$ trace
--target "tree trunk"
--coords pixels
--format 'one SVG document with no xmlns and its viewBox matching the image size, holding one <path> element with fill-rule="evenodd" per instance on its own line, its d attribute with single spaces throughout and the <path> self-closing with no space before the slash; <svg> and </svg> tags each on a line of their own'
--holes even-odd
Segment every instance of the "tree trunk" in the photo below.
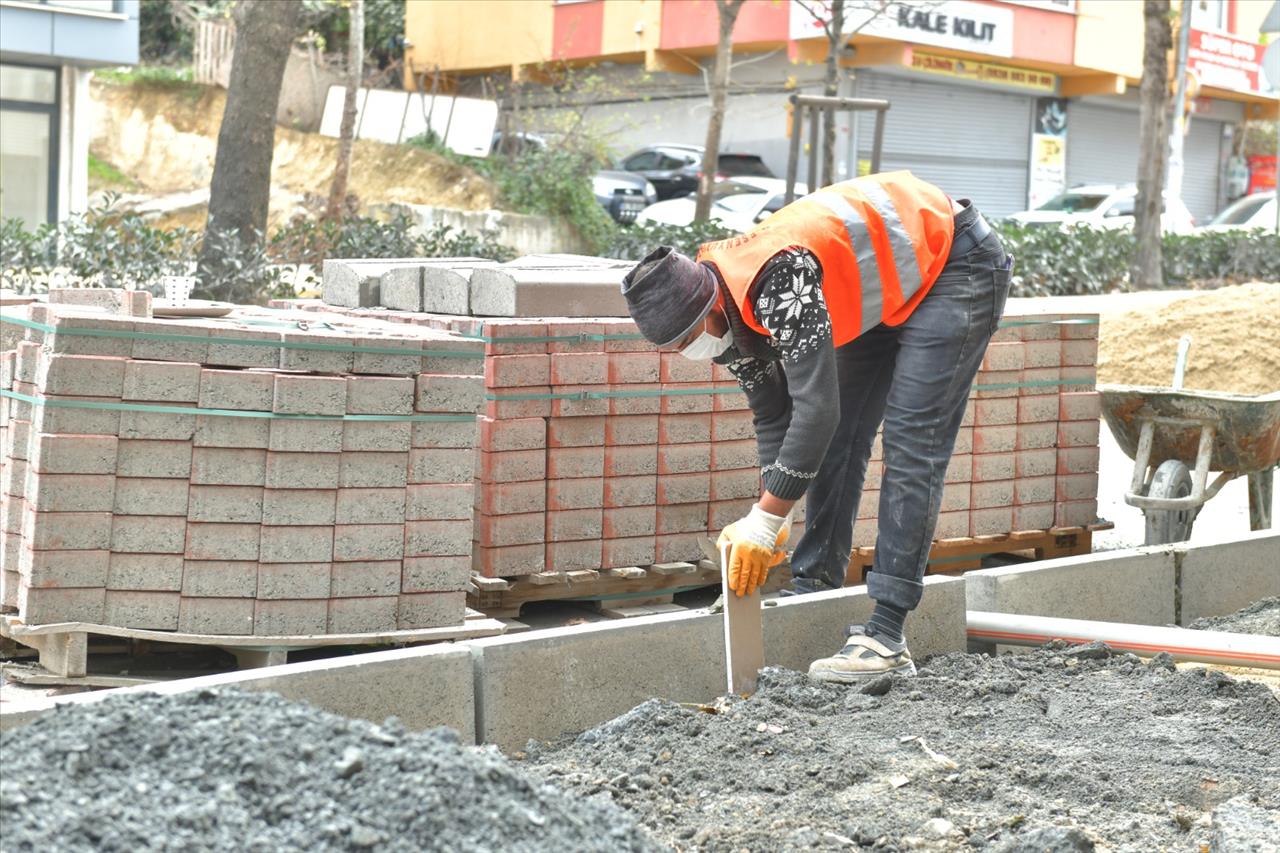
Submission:
<svg viewBox="0 0 1280 853">
<path fill-rule="evenodd" d="M 1168 53 L 1172 44 L 1169 0 L 1144 0 L 1145 35 L 1144 39 L 1143 72 L 1140 94 L 1140 130 L 1135 223 L 1136 249 L 1130 282 L 1134 288 L 1161 288 L 1162 282 L 1161 211 L 1168 138 Z"/>
<path fill-rule="evenodd" d="M 199 263 L 200 276 L 219 265 L 222 253 L 217 239 L 208 239 L 208 235 L 234 230 L 243 244 L 256 244 L 266 232 L 276 116 L 281 84 L 301 4 L 300 0 L 243 0 L 236 8 L 236 39 L 226 103 L 219 132 L 210 190 L 206 234 Z"/>
<path fill-rule="evenodd" d="M 718 156 L 726 106 L 732 51 L 732 33 L 739 12 L 745 0 L 716 0 L 719 20 L 719 36 L 711 83 L 711 111 L 708 122 L 702 170 L 696 202 L 694 221 L 705 221 L 709 217 L 713 187 L 718 166 Z"/>
<path fill-rule="evenodd" d="M 352 151 L 354 143 L 357 97 L 363 78 L 364 34 L 363 0 L 351 0 L 347 78 L 336 165 L 331 184 L 325 217 L 340 222 L 344 215 Z"/>
<path fill-rule="evenodd" d="M 844 14 L 845 0 L 831 0 L 831 21 L 826 31 L 829 43 L 825 68 L 824 95 L 832 97 L 839 96 L 839 59 L 844 46 Z M 836 142 L 835 111 L 824 111 L 823 116 L 824 131 L 823 135 L 822 174 L 821 185 L 828 185 L 834 182 L 834 165 Z M 810 185 L 810 192 L 815 190 L 819 187 Z M 810 175 L 810 182 L 815 183 L 814 178 Z"/>
</svg>

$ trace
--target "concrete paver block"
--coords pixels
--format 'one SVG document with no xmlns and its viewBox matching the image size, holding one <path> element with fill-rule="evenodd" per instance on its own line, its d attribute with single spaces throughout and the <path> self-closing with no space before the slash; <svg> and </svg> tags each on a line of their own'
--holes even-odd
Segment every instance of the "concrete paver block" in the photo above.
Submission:
<svg viewBox="0 0 1280 853">
<path fill-rule="evenodd" d="M 461 625 L 465 614 L 465 592 L 432 592 L 417 594 L 401 594 L 398 598 L 397 623 L 399 629 L 404 630 Z"/>
<path fill-rule="evenodd" d="M 187 560 L 181 567 L 181 591 L 184 597 L 215 598 L 255 598 L 258 580 L 258 563 L 254 561 L 221 561 Z"/>
<path fill-rule="evenodd" d="M 16 568 L 24 579 L 25 585 L 34 588 L 105 588 L 109 567 L 109 552 L 105 550 L 56 550 L 34 551 L 27 547 L 21 547 Z"/>
<path fill-rule="evenodd" d="M 325 259 L 323 265 L 321 295 L 326 304 L 349 308 L 378 307 L 381 303 L 381 276 L 386 267 L 380 264 L 351 263 L 344 259 Z"/>
<path fill-rule="evenodd" d="M 180 595 L 176 592 L 150 591 L 125 591 L 107 590 L 105 596 L 105 620 L 107 624 L 133 628 L 159 630 L 176 630 L 179 622 Z"/>
<path fill-rule="evenodd" d="M 183 555 L 114 553 L 110 555 L 107 579 L 107 589 L 113 590 L 180 591 L 184 581 Z"/>
<path fill-rule="evenodd" d="M 264 490 L 263 507 L 263 524 L 281 526 L 300 525 L 307 526 L 332 525 L 335 521 L 337 489 L 271 489 Z"/>
<path fill-rule="evenodd" d="M 262 563 L 257 566 L 257 590 L 256 597 L 260 600 L 329 599 L 332 573 L 330 562 L 307 563 Z"/>
<path fill-rule="evenodd" d="M 200 364 L 171 362 L 128 361 L 125 366 L 123 381 L 123 396 L 125 400 L 182 404 L 190 404 L 199 401 L 201 370 Z"/>
<path fill-rule="evenodd" d="M 363 561 L 334 563 L 330 568 L 330 585 L 329 598 L 356 598 L 394 596 L 400 592 L 402 569 L 400 561 Z"/>
<path fill-rule="evenodd" d="M 184 553 L 188 523 L 184 517 L 128 516 L 115 516 L 112 523 L 111 548 L 112 552 L 127 553 L 178 554 Z"/>
<path fill-rule="evenodd" d="M 253 634 L 255 603 L 253 598 L 194 598 L 182 597 L 179 608 L 179 631 L 186 633 L 244 635 Z"/>
<path fill-rule="evenodd" d="M 254 328 L 236 328 L 220 327 L 210 333 L 206 364 L 225 367 L 260 368 L 276 368 L 280 362 L 280 350 L 281 332 Z M 244 344 L 236 341 L 257 341 L 270 342 L 271 346 L 256 343 Z"/>
<path fill-rule="evenodd" d="M 80 435 L 62 434 L 44 435 L 36 434 L 31 453 L 31 469 L 38 473 L 59 474 L 112 474 L 116 473 L 117 437 L 109 435 Z"/>
</svg>

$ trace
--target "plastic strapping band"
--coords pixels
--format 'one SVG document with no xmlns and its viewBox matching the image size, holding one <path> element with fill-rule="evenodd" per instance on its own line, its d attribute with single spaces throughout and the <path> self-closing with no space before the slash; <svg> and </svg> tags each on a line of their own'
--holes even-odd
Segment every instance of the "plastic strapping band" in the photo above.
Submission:
<svg viewBox="0 0 1280 853">
<path fill-rule="evenodd" d="M 978 390 L 1009 390 L 1013 389 L 1070 385 L 1088 385 L 1096 382 L 1096 374 L 1091 374 L 1077 378 L 1034 380 L 1012 383 L 995 383 L 983 384 L 975 383 L 972 387 Z"/>
<path fill-rule="evenodd" d="M 736 385 L 716 388 L 698 387 L 694 388 L 648 389 L 629 391 L 600 391 L 596 392 L 582 391 L 546 393 L 523 393 L 501 394 L 486 392 L 485 399 L 494 401 L 573 400 L 616 399 L 673 396 L 692 396 L 708 394 L 741 393 L 741 389 Z M 1009 390 L 1013 389 L 1073 385 L 1087 385 L 1095 382 L 1095 376 L 1092 374 L 1078 378 L 1034 380 L 1012 383 L 973 384 L 973 388 L 980 391 Z"/>
<path fill-rule="evenodd" d="M 160 341 L 164 342 L 266 347 L 270 348 L 312 351 L 375 354 L 408 357 L 430 357 L 480 359 L 483 353 L 451 350 L 422 350 L 403 348 L 323 344 L 303 341 L 289 342 L 274 340 L 253 339 L 143 332 L 105 329 L 59 329 L 49 325 L 21 318 L 0 317 L 0 323 L 8 323 L 50 334 L 88 337 Z M 226 332 L 244 331 L 228 328 Z"/>
<path fill-rule="evenodd" d="M 136 403 L 120 403 L 73 399 L 53 399 L 36 397 L 9 390 L 0 389 L 0 397 L 6 397 L 36 406 L 99 410 L 238 417 L 268 419 L 370 422 L 421 422 L 468 423 L 476 421 L 475 415 L 451 414 L 380 415 L 362 414 L 328 415 L 283 413 L 218 409 Z"/>
</svg>

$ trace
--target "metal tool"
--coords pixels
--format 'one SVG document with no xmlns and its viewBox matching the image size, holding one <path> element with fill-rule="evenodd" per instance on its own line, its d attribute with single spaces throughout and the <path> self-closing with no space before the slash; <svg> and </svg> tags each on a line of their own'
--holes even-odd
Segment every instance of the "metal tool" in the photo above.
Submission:
<svg viewBox="0 0 1280 853">
<path fill-rule="evenodd" d="M 759 589 L 747 596 L 740 596 L 729 588 L 727 568 L 730 545 L 719 548 L 708 538 L 699 543 L 708 560 L 718 565 L 721 571 L 727 682 L 728 693 L 739 695 L 749 695 L 755 692 L 759 671 L 764 665 L 762 609 Z"/>
</svg>

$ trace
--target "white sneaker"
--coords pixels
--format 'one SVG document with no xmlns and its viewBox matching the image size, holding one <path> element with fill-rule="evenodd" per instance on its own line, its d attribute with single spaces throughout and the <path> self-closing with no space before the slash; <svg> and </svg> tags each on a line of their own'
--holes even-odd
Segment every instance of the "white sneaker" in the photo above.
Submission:
<svg viewBox="0 0 1280 853">
<path fill-rule="evenodd" d="M 848 684 L 868 681 L 889 672 L 908 677 L 916 675 L 916 669 L 905 643 L 894 643 L 876 635 L 868 635 L 862 626 L 850 626 L 846 645 L 836 655 L 814 661 L 809 668 L 810 679 L 823 682 Z"/>
</svg>

